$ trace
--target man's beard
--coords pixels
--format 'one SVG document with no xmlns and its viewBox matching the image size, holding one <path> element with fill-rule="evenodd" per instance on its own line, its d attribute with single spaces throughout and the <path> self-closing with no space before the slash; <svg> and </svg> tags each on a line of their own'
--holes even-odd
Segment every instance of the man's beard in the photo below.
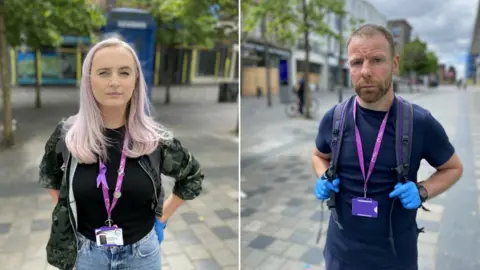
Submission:
<svg viewBox="0 0 480 270">
<path fill-rule="evenodd" d="M 368 83 L 364 82 L 364 81 L 358 85 L 355 85 L 355 91 L 357 94 L 364 102 L 369 103 L 374 103 L 378 101 L 386 95 L 392 83 L 392 75 L 390 75 L 386 80 L 381 83 L 375 84 L 374 82 Z M 364 87 L 368 85 L 370 87 Z"/>
</svg>

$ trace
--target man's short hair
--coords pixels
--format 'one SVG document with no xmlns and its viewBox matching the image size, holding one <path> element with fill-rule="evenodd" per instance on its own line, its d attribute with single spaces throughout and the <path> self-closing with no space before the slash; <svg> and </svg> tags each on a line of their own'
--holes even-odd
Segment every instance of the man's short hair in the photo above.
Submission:
<svg viewBox="0 0 480 270">
<path fill-rule="evenodd" d="M 347 49 L 349 44 L 354 37 L 360 37 L 362 36 L 371 37 L 375 35 L 379 34 L 385 37 L 389 44 L 392 57 L 392 59 L 395 55 L 395 47 L 393 37 L 389 30 L 382 26 L 371 24 L 365 24 L 354 31 L 350 36 L 346 43 Z"/>
</svg>

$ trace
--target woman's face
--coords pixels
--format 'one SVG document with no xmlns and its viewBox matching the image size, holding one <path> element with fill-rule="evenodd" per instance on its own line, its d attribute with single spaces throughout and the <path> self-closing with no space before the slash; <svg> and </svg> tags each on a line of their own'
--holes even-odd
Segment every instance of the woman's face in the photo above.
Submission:
<svg viewBox="0 0 480 270">
<path fill-rule="evenodd" d="M 127 49 L 122 46 L 113 46 L 99 49 L 95 54 L 92 60 L 92 64 L 90 74 L 91 85 L 94 97 L 99 104 L 100 108 L 112 108 L 116 107 L 121 108 L 125 108 L 132 96 L 135 86 L 137 78 L 135 61 L 132 55 Z"/>
</svg>

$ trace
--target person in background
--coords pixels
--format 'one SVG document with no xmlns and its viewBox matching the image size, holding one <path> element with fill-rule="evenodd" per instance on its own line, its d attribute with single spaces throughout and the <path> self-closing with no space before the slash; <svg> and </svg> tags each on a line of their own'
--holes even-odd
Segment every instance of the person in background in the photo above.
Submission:
<svg viewBox="0 0 480 270">
<path fill-rule="evenodd" d="M 298 109 L 300 114 L 303 115 L 303 110 L 305 103 L 305 80 L 304 75 L 300 80 L 298 84 L 297 91 L 297 96 L 299 104 Z"/>
</svg>

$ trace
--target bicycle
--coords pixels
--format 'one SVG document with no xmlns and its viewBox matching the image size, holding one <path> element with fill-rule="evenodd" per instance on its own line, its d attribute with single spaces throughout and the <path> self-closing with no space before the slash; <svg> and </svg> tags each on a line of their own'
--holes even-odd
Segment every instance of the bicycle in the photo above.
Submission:
<svg viewBox="0 0 480 270">
<path fill-rule="evenodd" d="M 295 117 L 299 115 L 300 115 L 299 110 L 299 102 L 298 98 L 294 101 L 292 101 L 292 102 L 285 105 L 285 112 L 288 117 Z M 319 102 L 317 99 L 313 98 L 311 98 L 310 114 L 315 114 L 319 107 Z"/>
</svg>

